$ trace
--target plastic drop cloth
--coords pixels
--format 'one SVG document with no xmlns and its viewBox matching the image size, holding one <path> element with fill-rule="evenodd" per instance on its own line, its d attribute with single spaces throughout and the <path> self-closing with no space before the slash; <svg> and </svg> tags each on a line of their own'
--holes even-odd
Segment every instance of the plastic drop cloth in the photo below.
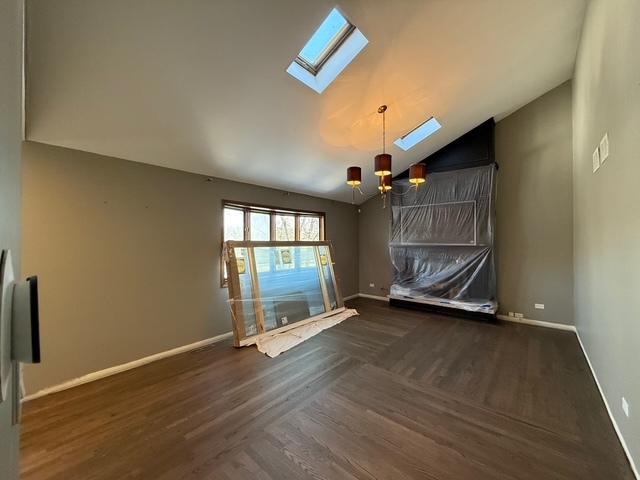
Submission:
<svg viewBox="0 0 640 480">
<path fill-rule="evenodd" d="M 290 330 L 265 337 L 258 338 L 256 342 L 256 346 L 259 351 L 273 358 L 325 330 L 332 327 L 353 316 L 359 313 L 354 309 L 347 309 L 334 315 L 320 319 L 314 321 L 294 328 Z"/>
<path fill-rule="evenodd" d="M 400 193 L 392 195 L 391 202 L 392 214 L 389 249 L 394 272 L 390 293 L 392 298 L 493 314 L 497 311 L 494 248 L 495 215 L 494 208 L 496 173 L 495 163 L 486 166 L 429 174 L 426 182 L 417 189 L 411 188 L 408 180 L 394 181 L 394 187 L 399 187 Z"/>
</svg>

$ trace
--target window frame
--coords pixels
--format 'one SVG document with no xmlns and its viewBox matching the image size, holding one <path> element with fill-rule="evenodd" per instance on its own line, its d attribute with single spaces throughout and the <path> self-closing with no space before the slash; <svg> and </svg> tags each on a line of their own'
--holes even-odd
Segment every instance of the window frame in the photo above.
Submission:
<svg viewBox="0 0 640 480">
<path fill-rule="evenodd" d="M 227 288 L 227 280 L 224 275 L 224 264 L 223 251 L 225 239 L 224 235 L 225 231 L 224 225 L 225 209 L 229 208 L 243 211 L 243 241 L 250 241 L 251 237 L 251 221 L 250 216 L 251 212 L 262 213 L 268 213 L 270 216 L 270 241 L 275 241 L 276 235 L 276 227 L 275 216 L 279 214 L 284 215 L 294 216 L 295 241 L 314 242 L 310 240 L 300 240 L 300 218 L 307 217 L 319 218 L 319 238 L 317 241 L 326 241 L 326 213 L 321 211 L 294 209 L 228 200 L 223 199 L 221 213 L 221 244 L 220 267 L 220 282 L 221 288 Z"/>
<path fill-rule="evenodd" d="M 301 56 L 302 50 L 298 53 L 294 61 L 299 65 L 315 76 L 317 75 L 327 61 L 344 43 L 356 29 L 356 28 L 342 12 L 338 9 L 338 13 L 343 17 L 347 24 L 342 29 L 324 48 L 318 58 L 317 62 L 311 63 Z M 312 37 L 308 40 L 310 41 Z"/>
</svg>

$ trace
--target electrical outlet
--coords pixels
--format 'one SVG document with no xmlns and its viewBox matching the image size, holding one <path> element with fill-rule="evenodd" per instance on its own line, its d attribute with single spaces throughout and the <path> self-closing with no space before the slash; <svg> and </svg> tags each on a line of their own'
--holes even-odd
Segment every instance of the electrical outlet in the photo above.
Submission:
<svg viewBox="0 0 640 480">
<path fill-rule="evenodd" d="M 597 147 L 594 151 L 592 155 L 592 159 L 593 173 L 595 173 L 600 167 L 600 160 L 599 147 Z"/>
<path fill-rule="evenodd" d="M 522 313 L 516 313 L 518 312 L 514 313 L 514 317 L 517 318 L 521 319 L 525 317 L 524 316 Z"/>
<path fill-rule="evenodd" d="M 600 164 L 602 165 L 608 157 L 609 155 L 609 144 L 608 133 L 606 133 L 603 137 L 600 142 L 599 148 L 600 158 Z"/>
<path fill-rule="evenodd" d="M 625 412 L 626 417 L 629 417 L 629 407 L 628 403 L 624 397 L 622 397 L 622 407 L 624 414 Z"/>
<path fill-rule="evenodd" d="M 544 304 L 543 304 L 538 303 L 534 304 L 535 309 L 543 309 L 545 308 Z"/>
<path fill-rule="evenodd" d="M 287 316 L 283 316 L 282 318 L 281 316 L 281 321 L 282 325 L 287 325 L 288 323 L 288 318 Z"/>
<path fill-rule="evenodd" d="M 374 283 L 370 283 L 369 286 L 370 288 L 374 288 L 375 286 L 375 284 Z"/>
</svg>

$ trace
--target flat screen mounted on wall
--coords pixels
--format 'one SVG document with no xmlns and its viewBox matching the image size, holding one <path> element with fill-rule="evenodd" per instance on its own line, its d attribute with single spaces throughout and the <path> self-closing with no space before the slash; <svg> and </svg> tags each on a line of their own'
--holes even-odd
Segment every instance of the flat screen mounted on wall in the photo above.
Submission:
<svg viewBox="0 0 640 480">
<path fill-rule="evenodd" d="M 442 246 L 449 245 L 462 246 L 477 245 L 477 203 L 474 199 L 466 201 L 456 201 L 418 205 L 407 205 L 399 208 L 399 219 L 400 223 L 399 242 L 391 244 L 404 245 Z M 418 229 L 414 228 L 417 223 L 431 226 L 426 229 Z"/>
</svg>

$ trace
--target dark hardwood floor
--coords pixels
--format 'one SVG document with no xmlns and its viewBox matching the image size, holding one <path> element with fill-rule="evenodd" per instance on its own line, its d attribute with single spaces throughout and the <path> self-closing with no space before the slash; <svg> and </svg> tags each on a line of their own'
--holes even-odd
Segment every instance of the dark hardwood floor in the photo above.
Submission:
<svg viewBox="0 0 640 480">
<path fill-rule="evenodd" d="M 25 404 L 21 448 L 22 478 L 58 480 L 129 479 L 433 479 L 633 479 L 574 333 L 503 323 L 484 323 L 393 308 L 382 302 L 360 299 L 349 303 L 362 313 L 271 360 L 253 348 L 233 349 L 229 342 L 190 352 Z"/>
</svg>

